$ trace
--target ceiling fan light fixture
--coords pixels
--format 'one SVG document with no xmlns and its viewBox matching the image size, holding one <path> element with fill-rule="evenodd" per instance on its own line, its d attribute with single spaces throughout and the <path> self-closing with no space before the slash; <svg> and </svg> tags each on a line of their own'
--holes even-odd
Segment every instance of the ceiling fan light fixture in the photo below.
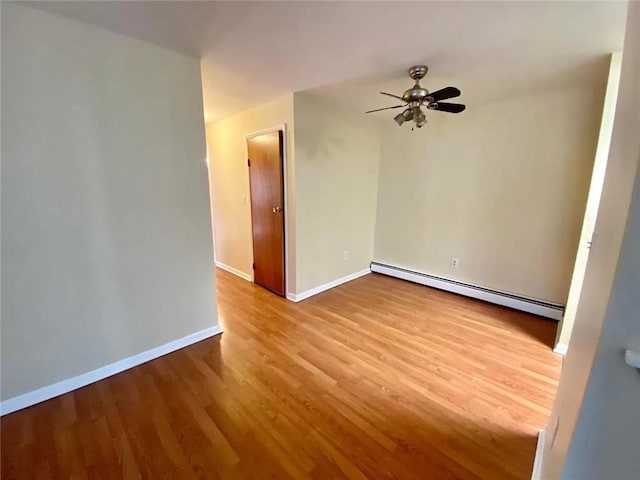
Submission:
<svg viewBox="0 0 640 480">
<path fill-rule="evenodd" d="M 399 126 L 401 126 L 405 121 L 409 121 L 413 119 L 413 112 L 409 109 L 405 109 L 404 111 L 394 117 L 394 119 Z"/>
<path fill-rule="evenodd" d="M 402 96 L 380 91 L 381 94 L 403 101 L 404 105 L 403 104 L 366 111 L 365 113 L 372 113 L 387 110 L 406 107 L 404 111 L 394 117 L 394 121 L 400 126 L 409 121 L 413 121 L 415 125 L 419 128 L 423 127 L 427 122 L 425 114 L 421 107 L 426 107 L 427 110 L 433 110 L 444 112 L 457 114 L 465 110 L 465 105 L 456 103 L 442 102 L 441 101 L 460 96 L 461 92 L 458 88 L 449 86 L 433 92 L 430 92 L 425 88 L 420 85 L 420 80 L 425 76 L 428 71 L 427 67 L 423 65 L 417 65 L 409 68 L 409 74 L 411 78 L 415 80 L 414 86 L 403 93 Z"/>
</svg>

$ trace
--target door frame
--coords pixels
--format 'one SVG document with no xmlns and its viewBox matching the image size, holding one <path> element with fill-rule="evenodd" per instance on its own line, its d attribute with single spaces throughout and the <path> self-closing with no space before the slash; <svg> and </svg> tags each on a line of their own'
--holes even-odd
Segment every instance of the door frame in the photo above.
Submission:
<svg viewBox="0 0 640 480">
<path fill-rule="evenodd" d="M 283 185 L 284 228 L 284 263 L 285 293 L 284 298 L 287 298 L 289 294 L 289 227 L 288 180 L 288 162 L 287 133 L 286 122 L 272 127 L 244 134 L 244 148 L 245 158 L 248 158 L 248 146 L 247 141 L 252 138 L 265 134 L 276 132 L 282 132 L 282 163 Z M 247 187 L 249 204 L 251 206 L 251 189 Z M 249 167 L 247 164 L 247 181 L 250 185 L 250 176 Z M 252 244 L 251 252 L 253 264 L 254 258 L 253 241 Z M 251 273 L 251 281 L 254 282 L 254 271 L 252 268 Z M 253 233 L 253 219 L 251 216 L 251 225 Z"/>
</svg>

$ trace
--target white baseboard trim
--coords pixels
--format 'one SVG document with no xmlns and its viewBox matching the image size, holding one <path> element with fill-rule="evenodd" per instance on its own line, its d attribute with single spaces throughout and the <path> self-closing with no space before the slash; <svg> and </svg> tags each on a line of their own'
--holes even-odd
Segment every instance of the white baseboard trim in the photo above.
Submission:
<svg viewBox="0 0 640 480">
<path fill-rule="evenodd" d="M 121 360 L 88 372 L 79 375 L 0 402 L 0 415 L 5 415 L 50 399 L 88 385 L 149 361 L 213 336 L 222 333 L 221 325 L 216 326 L 200 331 Z"/>
<path fill-rule="evenodd" d="M 289 293 L 287 295 L 287 299 L 294 302 L 298 302 L 347 282 L 354 280 L 370 273 L 372 269 L 368 268 L 340 278 L 335 280 L 297 294 Z"/>
<path fill-rule="evenodd" d="M 372 262 L 371 271 L 421 284 L 427 286 L 474 298 L 556 320 L 561 320 L 565 306 L 494 290 L 420 272 L 409 270 L 399 267 Z"/>
<path fill-rule="evenodd" d="M 546 428 L 544 428 L 539 431 L 537 444 L 535 454 L 532 473 L 531 480 L 541 480 L 541 473 L 544 450 L 545 446 Z"/>
<path fill-rule="evenodd" d="M 251 275 L 229 266 L 221 262 L 217 261 L 216 260 L 215 265 L 218 267 L 226 271 L 246 280 L 250 282 L 253 282 L 253 278 Z"/>
<path fill-rule="evenodd" d="M 563 343 L 559 343 L 554 347 L 553 352 L 560 355 L 565 356 L 568 350 L 568 344 Z"/>
</svg>

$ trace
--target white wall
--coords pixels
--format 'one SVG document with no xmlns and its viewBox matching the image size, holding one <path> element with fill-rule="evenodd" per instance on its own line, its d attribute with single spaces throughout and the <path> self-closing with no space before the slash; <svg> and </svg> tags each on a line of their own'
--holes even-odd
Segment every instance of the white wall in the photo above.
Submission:
<svg viewBox="0 0 640 480">
<path fill-rule="evenodd" d="M 593 467 L 594 478 L 637 478 L 625 476 L 636 465 L 638 438 L 633 430 L 638 414 L 637 383 L 638 375 L 623 364 L 622 351 L 626 348 L 639 348 L 638 313 L 636 308 L 638 292 L 637 265 L 637 219 L 630 221 L 625 247 L 627 251 L 619 258 L 640 157 L 640 52 L 640 3 L 629 1 L 627 24 L 617 107 L 609 156 L 594 234 L 594 242 L 588 261 L 568 352 L 565 357 L 556 399 L 548 426 L 546 447 L 543 453 L 542 478 L 546 480 L 561 478 L 573 479 L 585 467 Z M 611 468 L 610 475 L 597 476 L 600 467 Z M 615 466 L 624 451 L 627 455 L 616 472 Z M 631 402 L 632 412 L 620 407 L 627 401 Z M 620 371 L 615 366 L 624 368 L 626 379 L 620 380 Z M 590 426 L 577 430 L 578 419 Z M 618 272 L 616 287 L 612 290 L 617 268 Z M 590 435 L 592 438 L 580 438 L 576 435 Z M 598 431 L 608 421 L 611 425 Z M 566 456 L 571 451 L 572 459 Z"/>
<path fill-rule="evenodd" d="M 570 337 L 582 288 L 587 262 L 601 196 L 608 159 L 619 88 L 619 82 L 622 60 L 622 52 L 617 52 L 611 55 L 606 91 L 595 157 L 579 242 L 564 313 L 563 317 L 558 326 L 555 347 L 561 351 L 566 350 Z"/>
<path fill-rule="evenodd" d="M 199 64 L 198 60 L 105 30 L 13 4 L 2 3 L 2 400 L 75 376 L 217 324 L 205 158 L 205 144 Z"/>
<path fill-rule="evenodd" d="M 428 112 L 428 123 L 422 130 L 410 131 L 409 126 L 398 127 L 390 120 L 383 123 L 382 146 L 374 257 L 375 261 L 528 297 L 559 303 L 565 303 L 574 262 L 593 162 L 607 72 L 606 62 L 594 62 L 592 77 L 584 81 L 580 78 L 546 89 L 495 102 L 471 105 L 460 115 Z M 450 262 L 453 257 L 460 259 L 458 268 L 452 268 Z"/>
<path fill-rule="evenodd" d="M 638 315 L 640 311 L 640 225 L 640 169 L 636 177 L 635 193 L 605 322 L 593 365 L 587 389 L 563 470 L 563 477 L 567 479 L 591 478 L 606 478 L 635 479 L 640 478 L 640 414 L 638 410 L 640 403 L 640 373 L 623 361 L 623 349 L 640 350 L 640 323 Z"/>
<path fill-rule="evenodd" d="M 287 255 L 288 259 L 287 278 L 290 292 L 295 284 L 295 198 L 293 192 L 295 187 L 294 130 L 293 93 L 278 100 L 214 123 L 207 124 L 207 140 L 209 155 L 209 175 L 211 190 L 211 205 L 214 229 L 216 261 L 241 273 L 247 277 L 253 278 L 253 257 L 250 188 L 245 135 L 251 133 L 285 124 L 286 134 L 287 177 L 287 212 L 288 236 Z"/>
<path fill-rule="evenodd" d="M 297 277 L 296 292 L 301 293 L 346 276 L 369 268 L 373 253 L 380 142 L 378 125 L 363 116 L 344 111 L 340 107 L 307 94 L 294 94 L 295 125 Z M 344 259 L 344 251 L 348 251 L 348 260 Z"/>
</svg>

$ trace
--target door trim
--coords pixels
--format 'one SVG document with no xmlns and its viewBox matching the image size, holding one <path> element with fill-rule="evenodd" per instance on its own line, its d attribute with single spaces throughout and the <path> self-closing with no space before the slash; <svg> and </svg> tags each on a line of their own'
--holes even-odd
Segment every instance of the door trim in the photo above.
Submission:
<svg viewBox="0 0 640 480">
<path fill-rule="evenodd" d="M 289 286 L 289 214 L 288 191 L 288 160 L 287 137 L 287 124 L 283 123 L 275 126 L 244 134 L 244 146 L 245 158 L 248 158 L 248 147 L 247 140 L 261 135 L 280 131 L 282 134 L 282 159 L 283 187 L 284 221 L 284 256 L 285 298 L 289 295 L 290 291 Z M 251 189 L 248 187 L 248 201 L 251 205 Z M 254 261 L 253 242 L 251 251 L 252 257 L 252 264 Z M 252 268 L 251 275 L 251 281 L 254 282 L 254 272 Z M 247 182 L 250 182 L 249 172 L 247 167 Z M 252 229 L 253 227 L 253 219 L 252 221 Z"/>
</svg>

